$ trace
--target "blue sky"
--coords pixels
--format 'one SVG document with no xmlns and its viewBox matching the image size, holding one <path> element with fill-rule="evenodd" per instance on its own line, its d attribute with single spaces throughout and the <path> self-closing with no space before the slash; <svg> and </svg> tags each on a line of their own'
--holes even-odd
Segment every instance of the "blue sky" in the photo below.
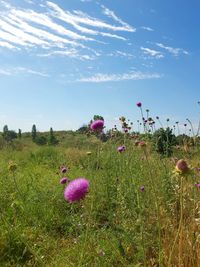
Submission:
<svg viewBox="0 0 200 267">
<path fill-rule="evenodd" d="M 94 114 L 101 114 L 105 119 L 107 129 L 117 123 L 117 118 L 123 115 L 131 120 L 137 129 L 137 121 L 140 117 L 140 112 L 134 103 L 142 101 L 144 109 L 149 108 L 151 116 L 158 116 L 164 121 L 169 117 L 172 125 L 177 121 L 184 125 L 186 118 L 190 118 L 196 126 L 199 118 L 199 107 L 197 103 L 200 99 L 199 93 L 200 81 L 200 40 L 199 36 L 200 22 L 199 14 L 200 6 L 200 1 L 172 0 L 165 1 L 155 0 L 104 0 L 100 1 L 86 0 L 0 0 L 0 131 L 6 123 L 11 130 L 20 128 L 24 131 L 30 130 L 34 122 L 40 131 L 47 130 L 52 126 L 56 130 L 62 130 L 76 129 L 91 119 Z"/>
</svg>

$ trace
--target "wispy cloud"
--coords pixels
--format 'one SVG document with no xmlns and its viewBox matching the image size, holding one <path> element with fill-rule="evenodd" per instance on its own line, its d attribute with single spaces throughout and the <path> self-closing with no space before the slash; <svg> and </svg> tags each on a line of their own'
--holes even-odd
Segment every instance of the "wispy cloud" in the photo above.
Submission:
<svg viewBox="0 0 200 267">
<path fill-rule="evenodd" d="M 134 55 L 130 53 L 123 51 L 118 50 L 114 51 L 108 54 L 108 56 L 120 57 L 124 57 L 128 59 L 130 59 L 134 57 Z"/>
<path fill-rule="evenodd" d="M 175 48 L 168 46 L 165 45 L 161 43 L 156 43 L 157 46 L 167 51 L 174 56 L 178 56 L 179 54 L 183 54 L 188 55 L 189 53 L 189 52 L 181 48 Z"/>
<path fill-rule="evenodd" d="M 111 18 L 115 21 L 119 23 L 123 26 L 124 26 L 124 30 L 132 32 L 135 32 L 136 30 L 137 29 L 131 26 L 125 22 L 114 13 L 115 12 L 109 9 L 103 5 L 101 5 L 101 6 L 103 10 L 103 14 L 104 14 Z"/>
<path fill-rule="evenodd" d="M 114 35 L 110 33 L 101 32 L 96 29 L 104 29 L 114 31 L 118 31 L 133 32 L 136 30 L 135 29 L 117 17 L 115 16 L 114 12 L 113 12 L 109 10 L 113 15 L 115 19 L 119 22 L 121 26 L 118 26 L 110 24 L 96 18 L 92 17 L 85 13 L 79 10 L 74 10 L 73 13 L 68 11 L 66 11 L 61 8 L 56 4 L 52 2 L 47 1 L 47 5 L 51 8 L 51 16 L 52 16 L 69 24 L 73 26 L 74 28 L 82 33 L 86 34 L 95 35 L 99 35 L 117 38 L 122 40 L 126 38 L 124 38 L 120 36 Z M 85 27 L 88 26 L 93 27 L 92 29 L 90 28 Z"/>
<path fill-rule="evenodd" d="M 50 76 L 46 73 L 41 71 L 35 70 L 29 68 L 21 67 L 14 67 L 10 68 L 0 68 L 0 75 L 8 76 L 12 76 L 20 74 L 21 75 L 35 75 L 43 77 L 48 77 Z"/>
<path fill-rule="evenodd" d="M 111 45 L 103 40 L 109 38 L 115 40 L 127 41 L 127 38 L 115 32 L 134 32 L 135 28 L 131 26 L 115 15 L 115 13 L 107 8 L 103 6 L 105 17 L 111 17 L 117 24 L 109 22 L 92 16 L 79 10 L 65 10 L 52 1 L 42 1 L 42 6 L 43 12 L 35 11 L 36 6 L 32 0 L 23 0 L 28 4 L 30 4 L 30 8 L 19 8 L 6 3 L 6 1 L 0 0 L 0 5 L 4 6 L 0 14 L 0 47 L 19 50 L 23 49 L 36 52 L 36 49 L 43 49 L 45 53 L 36 53 L 36 55 L 41 55 L 48 56 L 55 55 L 66 56 L 83 60 L 91 60 L 100 55 L 97 48 L 92 47 L 94 43 L 105 45 Z M 72 51 L 71 57 L 68 51 Z"/>
<path fill-rule="evenodd" d="M 149 48 L 141 47 L 140 49 L 142 50 L 145 55 L 156 58 L 157 59 L 163 58 L 165 56 L 159 51 L 157 51 Z"/>
<path fill-rule="evenodd" d="M 82 60 L 93 60 L 97 57 L 96 56 L 87 54 L 80 54 L 78 50 L 74 48 L 70 48 L 72 49 L 64 50 L 59 50 L 51 51 L 48 53 L 38 54 L 39 57 L 46 57 L 57 56 L 61 56 L 75 59 Z"/>
<path fill-rule="evenodd" d="M 148 31 L 153 31 L 155 30 L 150 27 L 142 26 L 141 29 Z"/>
<path fill-rule="evenodd" d="M 161 75 L 157 73 L 145 73 L 138 71 L 134 71 L 136 72 L 132 72 L 120 74 L 108 74 L 98 73 L 93 76 L 89 77 L 85 77 L 81 78 L 78 80 L 76 81 L 83 82 L 96 83 L 109 82 L 113 82 L 129 80 L 139 80 L 152 79 L 161 78 Z"/>
<path fill-rule="evenodd" d="M 0 47 L 4 47 L 10 49 L 17 49 L 15 46 L 9 43 L 4 41 L 0 41 Z"/>
<path fill-rule="evenodd" d="M 10 76 L 12 73 L 9 71 L 4 69 L 0 69 L 0 76 L 5 75 L 6 76 Z"/>
</svg>

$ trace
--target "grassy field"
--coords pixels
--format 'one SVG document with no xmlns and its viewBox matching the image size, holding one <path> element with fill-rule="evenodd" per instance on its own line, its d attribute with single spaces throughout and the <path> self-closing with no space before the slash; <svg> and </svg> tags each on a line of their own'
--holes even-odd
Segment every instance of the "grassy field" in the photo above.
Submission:
<svg viewBox="0 0 200 267">
<path fill-rule="evenodd" d="M 57 146 L 37 146 L 28 138 L 23 138 L 11 146 L 2 147 L 0 151 L 0 266 L 39 266 L 74 267 L 88 266 L 111 267 L 132 266 L 136 267 L 149 266 L 163 266 L 196 267 L 200 266 L 200 189 L 194 185 L 200 181 L 200 171 L 192 169 L 200 166 L 200 149 L 196 146 L 185 152 L 182 148 L 175 150 L 172 158 L 162 158 L 153 150 L 150 141 L 143 147 L 136 147 L 131 139 L 124 140 L 126 149 L 123 153 L 117 153 L 117 147 L 123 144 L 121 140 L 112 139 L 104 143 L 100 142 L 96 137 L 88 137 L 84 135 L 67 135 L 63 133 Z M 84 177 L 90 181 L 89 191 L 84 200 L 76 203 L 69 203 L 64 200 L 63 194 L 64 186 L 58 183 L 62 175 L 59 170 L 60 165 L 66 165 L 69 169 L 66 176 L 71 180 L 77 177 Z M 174 157 L 185 159 L 192 170 L 183 176 L 174 172 L 176 159 Z M 91 155 L 86 154 L 90 151 Z"/>
</svg>

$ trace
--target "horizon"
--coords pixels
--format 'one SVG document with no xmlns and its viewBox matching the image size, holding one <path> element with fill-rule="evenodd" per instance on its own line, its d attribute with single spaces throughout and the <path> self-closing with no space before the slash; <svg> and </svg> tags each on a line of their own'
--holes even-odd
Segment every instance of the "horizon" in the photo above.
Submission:
<svg viewBox="0 0 200 267">
<path fill-rule="evenodd" d="M 76 130 L 91 120 L 95 114 L 103 116 L 108 129 L 119 123 L 117 118 L 124 116 L 133 122 L 133 129 L 137 130 L 137 120 L 142 118 L 135 102 L 141 101 L 144 109 L 150 109 L 150 117 L 159 116 L 165 126 L 167 117 L 172 125 L 179 120 L 183 132 L 187 117 L 191 120 L 197 130 L 200 116 L 198 102 L 200 98 L 199 94 L 200 56 L 200 41 L 197 37 L 199 32 L 200 20 L 198 14 L 200 3 L 191 3 L 179 0 L 165 2 L 138 0 L 127 0 L 114 2 L 109 0 L 96 1 L 88 0 L 73 0 L 69 1 L 55 0 L 49 1 L 39 0 L 37 5 L 31 0 L 0 0 L 0 80 L 1 84 L 0 119 L 0 132 L 5 124 L 11 129 L 16 131 L 20 128 L 22 132 L 31 131 L 32 124 L 36 124 L 39 131 L 48 131 L 51 126 L 54 131 L 65 130 Z"/>
</svg>

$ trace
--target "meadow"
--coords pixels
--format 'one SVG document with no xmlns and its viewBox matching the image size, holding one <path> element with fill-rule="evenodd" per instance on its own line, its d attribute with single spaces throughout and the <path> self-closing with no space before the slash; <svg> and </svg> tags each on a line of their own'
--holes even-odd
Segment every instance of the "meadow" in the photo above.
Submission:
<svg viewBox="0 0 200 267">
<path fill-rule="evenodd" d="M 57 132 L 56 136 L 59 141 L 58 145 L 46 145 L 40 146 L 32 142 L 31 137 L 23 135 L 20 139 L 6 145 L 1 144 L 0 159 L 0 267 L 17 266 L 79 267 L 84 266 L 111 267 L 132 266 L 137 267 L 161 266 L 200 267 L 200 188 L 197 186 L 200 180 L 200 148 L 198 144 L 173 146 L 173 154 L 167 157 L 161 155 L 154 150 L 151 139 L 144 135 L 135 136 L 128 133 L 113 135 L 106 142 L 102 142 L 97 136 L 80 133 L 73 133 Z M 85 177 L 89 182 L 89 189 L 84 199 L 73 203 L 68 202 L 63 198 L 64 185 L 59 183 L 62 177 L 66 177 L 70 180 L 79 177 Z M 188 172 L 178 172 L 175 168 L 178 159 L 184 159 L 188 165 Z M 117 151 L 119 145 L 125 145 L 125 150 L 121 152 Z M 60 166 L 66 166 L 67 172 L 63 174 L 60 170 Z M 144 142 L 138 145 L 137 140 Z"/>
</svg>

